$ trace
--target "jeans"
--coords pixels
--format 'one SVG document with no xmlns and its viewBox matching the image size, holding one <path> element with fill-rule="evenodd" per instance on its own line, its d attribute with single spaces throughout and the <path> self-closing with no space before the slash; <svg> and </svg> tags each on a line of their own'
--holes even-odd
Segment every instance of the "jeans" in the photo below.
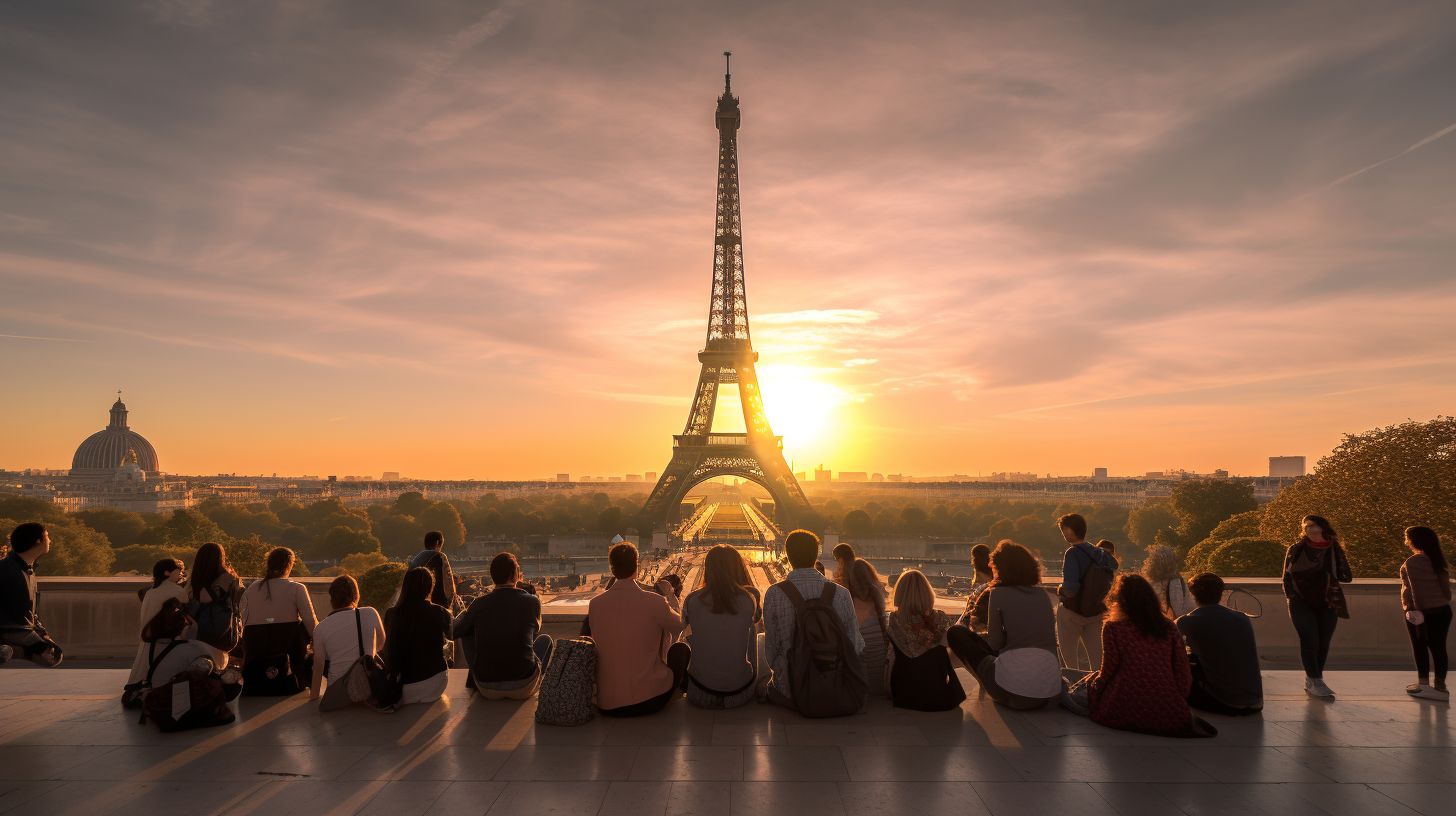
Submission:
<svg viewBox="0 0 1456 816">
<path fill-rule="evenodd" d="M 1307 677 L 1321 679 L 1338 619 L 1337 610 L 1327 607 L 1316 607 L 1302 601 L 1291 600 L 1288 605 L 1290 617 L 1299 639 L 1301 661 Z"/>
<path fill-rule="evenodd" d="M 1406 625 L 1411 642 L 1418 674 L 1423 681 L 1429 676 L 1433 658 L 1436 683 L 1444 686 L 1448 671 L 1447 638 L 1453 616 L 1452 607 L 1448 605 L 1427 610 L 1422 610 L 1424 622 L 1418 626 L 1410 624 L 1407 620 Z"/>
<path fill-rule="evenodd" d="M 1102 656 L 1100 639 L 1103 622 L 1103 616 L 1083 616 L 1060 604 L 1056 610 L 1057 641 L 1063 666 L 1076 669 L 1094 671 L 1099 670 Z M 1084 649 L 1087 659 L 1083 661 L 1081 653 Z"/>
</svg>

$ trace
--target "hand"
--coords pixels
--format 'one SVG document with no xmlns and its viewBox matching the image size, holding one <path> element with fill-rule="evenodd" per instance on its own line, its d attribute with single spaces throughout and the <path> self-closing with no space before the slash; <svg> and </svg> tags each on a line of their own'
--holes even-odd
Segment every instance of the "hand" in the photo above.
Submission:
<svg viewBox="0 0 1456 816">
<path fill-rule="evenodd" d="M 1424 621 L 1424 617 L 1423 612 L 1416 610 L 1412 610 L 1405 613 L 1405 618 L 1411 625 L 1416 626 L 1422 625 Z"/>
</svg>

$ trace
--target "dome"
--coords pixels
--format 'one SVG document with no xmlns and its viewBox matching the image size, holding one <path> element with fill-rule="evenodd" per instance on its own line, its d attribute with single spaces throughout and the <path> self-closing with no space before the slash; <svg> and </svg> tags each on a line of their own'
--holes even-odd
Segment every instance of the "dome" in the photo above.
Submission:
<svg viewBox="0 0 1456 816">
<path fill-rule="evenodd" d="M 119 397 L 110 410 L 110 424 L 104 429 L 93 434 L 81 443 L 74 456 L 70 476 L 111 476 L 134 456 L 135 463 L 143 472 L 152 473 L 159 471 L 158 459 L 154 448 L 144 437 L 129 428 L 127 424 L 128 410 Z"/>
</svg>

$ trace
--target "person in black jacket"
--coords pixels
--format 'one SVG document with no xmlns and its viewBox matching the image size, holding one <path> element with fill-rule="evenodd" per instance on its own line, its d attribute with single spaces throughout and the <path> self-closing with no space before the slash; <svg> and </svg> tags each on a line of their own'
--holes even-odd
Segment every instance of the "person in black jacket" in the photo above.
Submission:
<svg viewBox="0 0 1456 816">
<path fill-rule="evenodd" d="M 447 610 L 430 601 L 435 580 L 429 568 L 419 567 L 408 570 L 404 577 L 398 603 L 386 612 L 386 664 L 389 671 L 403 687 L 398 705 L 433 702 L 441 697 L 447 685 L 448 669 L 444 649 L 451 626 L 451 619 Z"/>
<path fill-rule="evenodd" d="M 453 624 L 454 637 L 460 641 L 470 670 L 467 685 L 487 699 L 528 700 L 538 689 L 545 664 L 549 662 L 553 641 L 549 635 L 541 634 L 541 604 L 531 585 L 524 582 L 519 562 L 513 554 L 502 551 L 490 563 L 490 574 L 494 586 L 490 592 L 475 599 Z"/>
<path fill-rule="evenodd" d="M 1301 659 L 1307 677 L 1305 686 L 1307 694 L 1314 697 L 1333 698 L 1335 693 L 1323 682 L 1323 671 L 1338 619 L 1348 615 L 1341 583 L 1351 583 L 1353 576 L 1335 531 L 1328 520 L 1315 514 L 1302 518 L 1303 535 L 1286 553 L 1282 574 L 1290 617 L 1299 639 Z"/>
<path fill-rule="evenodd" d="M 425 534 L 422 550 L 414 555 L 408 564 L 409 568 L 424 567 L 430 570 L 434 579 L 434 587 L 431 594 L 431 601 L 453 613 L 460 601 L 457 595 L 454 574 L 449 558 L 443 553 L 444 537 L 442 531 L 430 531 Z"/>
<path fill-rule="evenodd" d="M 10 552 L 0 563 L 0 665 L 14 656 L 21 656 L 41 666 L 53 667 L 61 663 L 62 651 L 59 645 L 48 636 L 36 613 L 36 582 L 33 565 L 39 558 L 49 552 L 51 544 L 47 530 L 40 523 L 23 523 L 14 528 L 9 537 Z"/>
</svg>

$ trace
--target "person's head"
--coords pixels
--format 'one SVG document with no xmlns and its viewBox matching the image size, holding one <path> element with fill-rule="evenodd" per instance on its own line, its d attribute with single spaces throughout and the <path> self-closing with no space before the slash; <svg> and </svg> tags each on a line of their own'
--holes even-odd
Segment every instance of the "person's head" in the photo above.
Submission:
<svg viewBox="0 0 1456 816">
<path fill-rule="evenodd" d="M 18 524 L 9 535 L 9 542 L 11 551 L 26 560 L 32 562 L 37 558 L 47 553 L 51 547 L 48 532 L 43 524 L 33 522 Z"/>
<path fill-rule="evenodd" d="M 277 547 L 269 552 L 266 558 L 264 579 L 279 579 L 288 577 L 295 562 L 295 553 L 287 547 Z"/>
<path fill-rule="evenodd" d="M 1438 574 L 1444 574 L 1448 572 L 1448 565 L 1443 553 L 1438 536 L 1433 529 L 1423 526 L 1415 526 L 1405 529 L 1405 543 L 1412 552 L 1425 554 L 1431 562 L 1433 567 Z"/>
<path fill-rule="evenodd" d="M 444 537 L 442 532 L 437 530 L 427 532 L 424 537 L 423 543 L 424 549 L 441 549 L 444 545 Z"/>
<path fill-rule="evenodd" d="M 1109 619 L 1129 622 L 1142 634 L 1156 638 L 1164 637 L 1173 622 L 1165 615 L 1161 601 L 1146 578 L 1137 573 L 1125 573 L 1118 576 L 1108 596 Z"/>
<path fill-rule="evenodd" d="M 1302 534 L 1305 539 L 1315 542 L 1337 542 L 1337 534 L 1330 522 L 1324 517 L 1317 515 L 1307 515 L 1301 520 Z"/>
<path fill-rule="evenodd" d="M 432 571 L 426 567 L 416 567 L 407 571 L 402 582 L 398 606 L 403 607 L 415 606 L 428 603 L 434 588 L 435 579 Z"/>
<path fill-rule="evenodd" d="M 182 602 L 174 598 L 170 598 L 165 601 L 160 609 L 144 627 L 143 638 L 147 640 L 174 640 L 180 638 L 192 620 L 186 615 Z"/>
<path fill-rule="evenodd" d="M 153 588 L 161 586 L 164 582 L 169 580 L 179 584 L 185 579 L 185 568 L 181 560 L 172 558 L 164 558 L 155 562 L 152 571 Z"/>
<path fill-rule="evenodd" d="M 990 555 L 991 568 L 994 586 L 1022 586 L 1035 587 L 1042 581 L 1042 565 L 1036 556 L 1028 548 L 1009 540 L 1003 540 Z"/>
<path fill-rule="evenodd" d="M 1116 552 L 1115 544 L 1111 541 L 1107 539 L 1102 539 L 1097 542 L 1096 546 L 1114 556 Z"/>
<path fill-rule="evenodd" d="M 991 548 L 984 544 L 975 544 L 971 550 L 971 560 L 975 571 L 978 576 L 990 574 L 991 570 Z"/>
<path fill-rule="evenodd" d="M 221 545 L 213 542 L 208 542 L 199 546 L 192 563 L 192 575 L 191 586 L 194 593 L 200 590 L 215 586 L 224 574 L 232 574 L 232 569 L 228 563 L 225 550 Z"/>
<path fill-rule="evenodd" d="M 635 575 L 638 569 L 639 554 L 636 546 L 629 542 L 624 541 L 611 547 L 608 554 L 609 563 L 612 574 L 618 580 L 630 579 Z"/>
<path fill-rule="evenodd" d="M 1210 606 L 1217 605 L 1221 602 L 1225 588 L 1225 581 L 1219 576 L 1210 572 L 1203 572 L 1193 577 L 1189 582 L 1189 589 L 1199 606 Z"/>
<path fill-rule="evenodd" d="M 511 586 L 523 578 L 519 562 L 515 555 L 509 552 L 500 552 L 492 560 L 489 567 L 489 572 L 493 583 L 497 586 Z"/>
<path fill-rule="evenodd" d="M 661 581 L 667 583 L 675 596 L 681 597 L 683 586 L 683 581 L 681 576 L 676 573 L 670 573 L 662 577 Z"/>
<path fill-rule="evenodd" d="M 901 573 L 894 587 L 894 604 L 897 611 L 912 615 L 927 616 L 934 609 L 935 595 L 928 578 L 919 570 L 911 569 Z"/>
<path fill-rule="evenodd" d="M 1057 520 L 1057 525 L 1065 541 L 1069 543 L 1078 543 L 1085 540 L 1087 525 L 1085 519 L 1080 514 L 1070 513 L 1062 516 Z"/>
<path fill-rule="evenodd" d="M 880 577 L 870 562 L 862 558 L 856 558 L 850 565 L 847 575 L 847 586 L 853 599 L 871 604 L 879 611 L 883 612 L 884 600 L 883 585 Z"/>
<path fill-rule="evenodd" d="M 360 599 L 360 592 L 357 582 L 352 576 L 345 574 L 336 577 L 329 586 L 329 595 L 332 609 L 337 610 L 349 609 L 357 606 Z"/>
<path fill-rule="evenodd" d="M 743 557 L 734 547 L 724 544 L 719 544 L 710 548 L 705 557 L 703 571 L 703 584 L 707 591 L 713 614 L 731 614 L 735 612 L 739 597 L 747 595 L 742 576 L 746 571 L 743 566 Z"/>
<path fill-rule="evenodd" d="M 1152 584 L 1161 584 L 1178 577 L 1182 559 L 1174 549 L 1165 545 L 1154 545 L 1148 549 L 1141 572 Z"/>
<path fill-rule="evenodd" d="M 835 575 L 837 579 L 846 580 L 849 568 L 857 556 L 854 549 L 849 543 L 839 543 L 832 550 L 832 555 L 835 561 Z"/>
<path fill-rule="evenodd" d="M 784 542 L 784 548 L 791 566 L 796 569 L 813 567 L 816 563 L 821 549 L 821 541 L 817 535 L 807 530 L 797 529 L 786 535 Z"/>
</svg>

